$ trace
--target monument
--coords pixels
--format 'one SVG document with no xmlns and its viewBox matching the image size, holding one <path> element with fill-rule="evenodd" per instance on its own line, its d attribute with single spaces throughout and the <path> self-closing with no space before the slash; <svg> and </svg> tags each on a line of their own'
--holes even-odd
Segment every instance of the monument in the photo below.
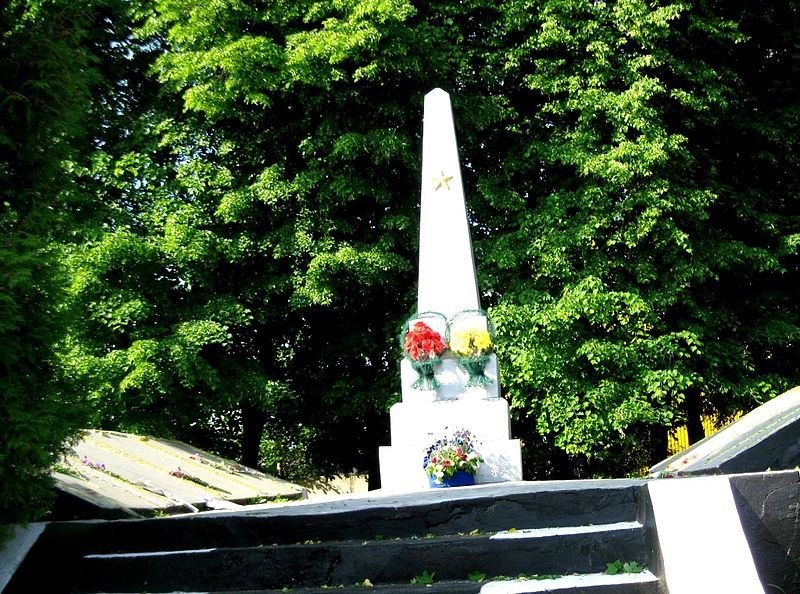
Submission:
<svg viewBox="0 0 800 594">
<path fill-rule="evenodd" d="M 455 432 L 468 431 L 475 438 L 475 448 L 483 460 L 475 476 L 476 483 L 490 483 L 522 479 L 520 442 L 510 437 L 508 404 L 500 395 L 499 376 L 496 355 L 491 351 L 493 331 L 491 320 L 481 311 L 453 119 L 449 95 L 441 89 L 435 89 L 426 95 L 424 109 L 418 295 L 417 314 L 407 321 L 402 335 L 406 336 L 417 328 L 430 329 L 422 342 L 431 346 L 431 338 L 436 339 L 435 354 L 429 361 L 417 361 L 407 356 L 401 362 L 402 401 L 390 409 L 391 446 L 382 446 L 379 451 L 382 489 L 392 491 L 410 491 L 428 488 L 429 482 L 423 464 L 428 448 L 437 440 Z"/>
</svg>

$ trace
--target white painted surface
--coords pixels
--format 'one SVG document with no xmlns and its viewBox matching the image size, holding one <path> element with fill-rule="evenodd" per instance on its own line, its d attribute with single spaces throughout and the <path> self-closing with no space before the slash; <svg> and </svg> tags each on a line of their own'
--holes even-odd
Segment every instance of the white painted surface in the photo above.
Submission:
<svg viewBox="0 0 800 594">
<path fill-rule="evenodd" d="M 462 399 L 455 401 L 404 402 L 393 405 L 390 410 L 391 440 L 392 445 L 416 445 L 423 450 L 438 439 L 457 430 L 468 428 L 479 442 L 477 446 L 479 451 L 482 443 L 510 439 L 508 404 L 504 399 Z"/>
<path fill-rule="evenodd" d="M 663 462 L 653 467 L 654 475 L 660 471 L 681 470 L 685 471 L 691 469 L 695 463 L 710 455 L 723 451 L 740 441 L 742 436 L 759 425 L 772 419 L 777 420 L 784 414 L 800 406 L 800 387 L 796 387 L 784 393 L 761 405 L 732 424 L 706 439 L 692 450 L 687 461 L 683 458 L 679 458 L 676 462 L 662 468 Z"/>
<path fill-rule="evenodd" d="M 462 428 L 471 430 L 476 439 L 476 448 L 485 461 L 481 466 L 476 477 L 476 483 L 490 483 L 522 480 L 521 447 L 519 440 L 510 439 L 508 403 L 502 398 L 487 399 L 462 397 L 458 400 L 403 402 L 393 405 L 390 411 L 392 447 L 380 447 L 381 489 L 395 492 L 428 488 L 428 479 L 422 467 L 422 463 L 426 450 L 437 439 Z"/>
<path fill-rule="evenodd" d="M 655 582 L 659 580 L 650 572 L 646 570 L 640 573 L 611 575 L 601 574 L 588 574 L 564 576 L 552 579 L 540 580 L 516 580 L 489 582 L 480 589 L 481 594 L 521 594 L 543 592 L 554 592 L 580 587 L 620 585 L 634 583 L 646 583 Z M 721 590 L 712 590 L 706 591 L 696 590 L 695 594 L 702 592 L 724 592 Z"/>
<path fill-rule="evenodd" d="M 473 388 L 464 388 L 469 376 L 467 372 L 461 368 L 452 356 L 446 355 L 442 360 L 436 371 L 435 375 L 440 384 L 435 394 L 435 400 L 454 400 L 460 398 L 480 399 L 498 398 L 500 394 L 498 376 L 498 369 L 496 356 L 491 354 L 487 363 L 484 374 L 492 383 L 487 385 Z M 410 387 L 419 377 L 407 359 L 403 358 L 401 362 L 401 380 L 403 401 L 419 401 L 422 397 L 420 390 Z"/>
<path fill-rule="evenodd" d="M 25 526 L 15 525 L 12 529 L 12 533 L 9 539 L 0 550 L 0 592 L 3 591 L 15 572 L 39 537 L 44 530 L 46 523 L 31 523 Z"/>
<path fill-rule="evenodd" d="M 101 559 L 124 558 L 164 557 L 171 556 L 181 556 L 205 554 L 218 550 L 215 548 L 208 548 L 204 549 L 183 550 L 163 551 L 157 551 L 122 553 L 92 554 L 83 556 L 86 559 Z"/>
<path fill-rule="evenodd" d="M 533 529 L 520 529 L 512 532 L 508 531 L 501 531 L 491 536 L 490 540 L 520 539 L 549 537 L 556 536 L 597 533 L 611 531 L 636 531 L 642 529 L 642 524 L 635 521 L 621 522 L 606 524 L 578 526 L 552 527 Z"/>
<path fill-rule="evenodd" d="M 663 562 L 665 581 L 670 594 L 694 594 L 704 592 L 723 592 L 727 594 L 763 594 L 764 590 L 757 574 L 749 547 L 743 532 L 728 478 L 724 476 L 652 480 L 648 485 Z"/>
<path fill-rule="evenodd" d="M 424 104 L 423 147 L 421 195 L 418 312 L 436 311 L 449 318 L 460 311 L 479 308 L 479 299 L 461 174 L 450 97 L 445 91 L 437 88 L 426 94 Z"/>
<path fill-rule="evenodd" d="M 380 447 L 379 452 L 381 475 L 381 490 L 385 492 L 399 492 L 429 489 L 428 479 L 422 464 L 427 445 L 397 445 Z M 479 468 L 476 478 L 476 483 L 483 484 L 511 481 L 520 481 L 522 476 L 520 440 L 500 440 L 482 443 L 480 452 L 485 461 Z"/>
</svg>

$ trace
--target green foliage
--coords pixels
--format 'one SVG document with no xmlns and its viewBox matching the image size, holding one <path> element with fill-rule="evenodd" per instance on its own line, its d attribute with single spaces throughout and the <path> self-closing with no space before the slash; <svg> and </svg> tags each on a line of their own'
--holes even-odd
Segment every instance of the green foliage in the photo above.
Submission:
<svg viewBox="0 0 800 594">
<path fill-rule="evenodd" d="M 538 165 L 537 180 L 522 178 L 529 172 L 515 155 L 503 159 L 506 169 L 482 186 L 498 192 L 500 200 L 484 191 L 493 207 L 486 227 L 497 228 L 482 244 L 484 259 L 493 263 L 494 287 L 500 295 L 492 311 L 498 330 L 498 350 L 509 395 L 523 433 L 535 426 L 532 448 L 558 448 L 567 454 L 553 468 L 528 460 L 543 473 L 619 473 L 643 467 L 661 454 L 662 428 L 699 418 L 700 412 L 747 410 L 798 381 L 798 358 L 786 348 L 797 340 L 798 303 L 786 283 L 797 271 L 797 253 L 779 249 L 798 227 L 797 209 L 785 202 L 795 186 L 787 175 L 796 159 L 796 147 L 787 151 L 761 130 L 756 134 L 750 122 L 762 119 L 753 102 L 763 91 L 744 80 L 755 66 L 738 63 L 743 54 L 762 63 L 767 57 L 757 44 L 781 45 L 791 52 L 786 42 L 752 37 L 753 12 L 726 11 L 714 5 L 671 2 L 580 3 L 551 1 L 534 14 L 517 13 L 510 22 L 521 41 L 507 52 L 505 75 L 526 89 L 522 96 L 539 104 L 521 115 L 518 152 Z M 784 185 L 771 184 L 754 171 L 747 139 L 756 140 L 770 156 L 769 168 Z M 731 179 L 734 161 L 751 172 L 748 178 Z M 779 116 L 796 141 L 797 123 L 786 113 Z M 528 203 L 508 197 L 528 197 Z"/>
<path fill-rule="evenodd" d="M 468 580 L 471 582 L 483 582 L 486 578 L 486 572 L 474 571 L 468 575 Z"/>
<path fill-rule="evenodd" d="M 607 567 L 604 573 L 609 575 L 613 575 L 627 573 L 640 573 L 644 571 L 644 567 L 643 567 L 635 561 L 627 562 L 623 562 L 620 560 L 613 561 L 615 562 L 606 563 Z"/>
<path fill-rule="evenodd" d="M 90 129 L 85 119 L 98 77 L 89 43 L 103 35 L 91 30 L 92 21 L 102 10 L 102 2 L 20 1 L 6 2 L 0 10 L 0 127 L 0 428 L 0 524 L 38 519 L 47 509 L 51 495 L 49 470 L 83 421 L 82 395 L 66 390 L 54 365 L 53 345 L 61 336 L 67 319 L 60 306 L 65 278 L 61 263 L 62 251 L 55 241 L 69 236 L 72 230 L 70 184 L 64 168 L 65 160 L 73 156 Z"/>
<path fill-rule="evenodd" d="M 411 584 L 420 585 L 427 585 L 435 583 L 435 572 L 423 571 L 420 575 L 413 577 L 410 581 Z"/>
<path fill-rule="evenodd" d="M 159 1 L 131 51 L 160 47 L 153 69 L 170 94 L 148 99 L 132 125 L 137 134 L 108 142 L 81 174 L 81 182 L 89 192 L 98 179 L 116 208 L 104 234 L 74 253 L 70 306 L 85 313 L 65 343 L 62 361 L 76 390 L 86 391 L 95 404 L 97 426 L 170 434 L 231 455 L 239 441 L 245 462 L 256 465 L 259 448 L 264 466 L 286 477 L 361 467 L 385 438 L 379 420 L 396 394 L 392 339 L 399 316 L 408 310 L 413 287 L 413 218 L 417 160 L 408 150 L 416 141 L 406 104 L 420 97 L 422 81 L 376 111 L 371 98 L 386 84 L 371 73 L 391 65 L 376 63 L 349 78 L 363 87 L 358 93 L 337 83 L 343 70 L 378 51 L 380 37 L 405 33 L 402 23 L 414 11 L 389 2 L 339 8 L 325 5 L 256 7 L 238 3 L 192 4 Z M 225 27 L 208 27 L 209 18 Z M 340 435 L 361 436 L 343 441 Z"/>
<path fill-rule="evenodd" d="M 764 8 L 740 3 L 522 1 L 410 2 L 399 0 L 287 3 L 156 0 L 141 5 L 14 1 L 2 11 L 2 47 L 15 47 L 13 60 L 0 62 L 3 120 L 0 135 L 3 242 L 2 360 L 24 384 L 7 391 L 64 413 L 53 425 L 52 444 L 68 434 L 77 394 L 91 401 L 92 425 L 178 437 L 289 477 L 375 466 L 377 445 L 388 443 L 386 410 L 398 398 L 396 330 L 413 308 L 422 95 L 436 85 L 452 92 L 481 287 L 498 329 L 496 350 L 514 417 L 514 433 L 524 439 L 528 477 L 604 475 L 634 473 L 660 454 L 667 428 L 709 414 L 746 410 L 798 382 L 800 212 L 797 205 L 797 7 L 794 1 Z M 58 389 L 46 386 L 63 317 L 75 314 L 57 347 Z M 40 434 L 49 416 L 41 414 L 18 431 Z M 91 17 L 105 26 L 83 30 Z M 55 262 L 64 260 L 68 284 Z"/>
</svg>

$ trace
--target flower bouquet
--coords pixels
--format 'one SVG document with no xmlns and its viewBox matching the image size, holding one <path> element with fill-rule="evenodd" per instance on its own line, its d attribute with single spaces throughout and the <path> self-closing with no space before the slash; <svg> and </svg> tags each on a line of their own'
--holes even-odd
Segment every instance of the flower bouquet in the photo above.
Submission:
<svg viewBox="0 0 800 594">
<path fill-rule="evenodd" d="M 439 387 L 439 383 L 435 376 L 435 369 L 441 360 L 441 355 L 447 347 L 440 334 L 421 321 L 417 321 L 405 334 L 403 344 L 404 353 L 409 360 L 413 369 L 419 374 L 418 379 L 412 384 L 412 388 L 422 390 L 435 390 Z"/>
<path fill-rule="evenodd" d="M 483 460 L 475 450 L 474 439 L 470 431 L 461 429 L 436 441 L 428 448 L 423 461 L 423 465 L 432 487 L 459 486 L 474 484 L 477 471 Z"/>
<path fill-rule="evenodd" d="M 485 376 L 485 368 L 489 360 L 489 356 L 494 350 L 494 342 L 490 330 L 491 326 L 488 318 L 474 318 L 470 321 L 458 325 L 452 330 L 450 340 L 450 348 L 460 365 L 469 375 L 466 387 L 477 387 L 491 384 L 492 380 Z"/>
</svg>

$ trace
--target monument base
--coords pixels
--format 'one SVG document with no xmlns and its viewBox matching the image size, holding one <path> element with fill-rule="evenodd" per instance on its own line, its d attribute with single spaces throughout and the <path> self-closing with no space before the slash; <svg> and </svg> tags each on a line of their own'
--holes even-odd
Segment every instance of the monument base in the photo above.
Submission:
<svg viewBox="0 0 800 594">
<path fill-rule="evenodd" d="M 463 399 L 455 401 L 438 400 L 426 402 L 403 402 L 394 404 L 390 409 L 391 445 L 417 445 L 424 450 L 436 440 L 455 430 L 469 429 L 478 442 L 487 442 L 510 439 L 508 404 L 506 400 L 501 398 L 481 399 Z"/>
<path fill-rule="evenodd" d="M 427 445 L 382 446 L 379 450 L 381 477 L 381 489 L 385 491 L 402 492 L 430 489 L 428 478 L 422 465 Z M 482 443 L 479 452 L 486 462 L 479 467 L 476 477 L 476 484 L 493 483 L 522 480 L 521 446 L 519 439 L 501 440 Z"/>
<path fill-rule="evenodd" d="M 390 412 L 391 446 L 381 447 L 379 455 L 382 489 L 395 492 L 420 490 L 430 488 L 422 464 L 427 449 L 437 440 L 462 429 L 470 430 L 476 441 L 475 448 L 485 461 L 479 468 L 476 478 L 477 483 L 492 483 L 522 480 L 520 441 L 511 439 L 508 402 L 499 396 L 496 357 L 492 354 L 486 368 L 486 375 L 492 380 L 490 384 L 476 388 L 465 388 L 466 374 L 452 358 L 445 358 L 436 376 L 442 384 L 437 391 L 421 391 L 410 388 L 416 374 L 405 359 L 401 365 L 401 376 L 403 380 L 403 401 L 392 406 Z"/>
</svg>

